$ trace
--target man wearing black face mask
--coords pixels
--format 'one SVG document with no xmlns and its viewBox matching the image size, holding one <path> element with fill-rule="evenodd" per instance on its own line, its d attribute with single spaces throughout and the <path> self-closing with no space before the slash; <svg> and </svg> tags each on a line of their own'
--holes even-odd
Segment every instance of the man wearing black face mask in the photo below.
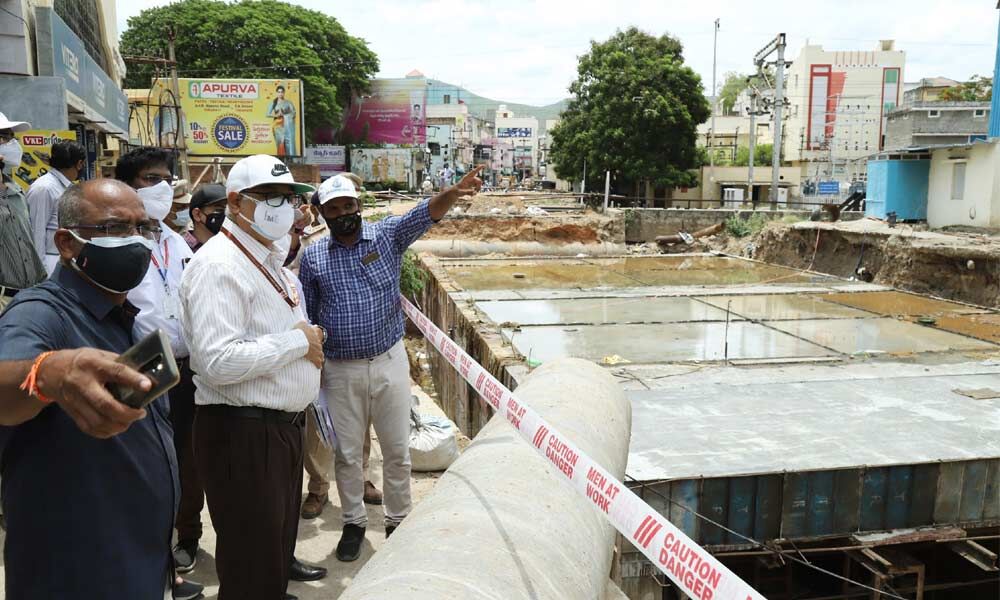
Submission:
<svg viewBox="0 0 1000 600">
<path fill-rule="evenodd" d="M 135 342 L 131 326 L 137 310 L 126 299 L 126 293 L 142 279 L 150 259 L 152 230 L 135 191 L 113 180 L 97 180 L 71 186 L 61 199 L 54 241 L 62 260 L 48 281 L 19 293 L 0 319 L 0 446 L 2 453 L 3 506 L 7 521 L 5 556 L 5 597 L 12 600 L 42 598 L 163 598 L 173 578 L 170 542 L 175 500 L 178 496 L 176 463 L 164 397 L 140 411 L 117 402 L 104 387 L 112 382 L 147 391 L 152 383 L 141 374 L 113 361 Z"/>
<path fill-rule="evenodd" d="M 363 447 L 370 420 L 383 453 L 383 500 L 387 538 L 410 511 L 409 411 L 411 402 L 408 361 L 402 341 L 404 327 L 399 282 L 403 255 L 408 247 L 448 212 L 457 200 L 475 194 L 483 183 L 477 176 L 482 167 L 469 172 L 457 185 L 449 187 L 401 217 L 388 217 L 377 223 L 366 223 L 362 220 L 357 191 L 349 179 L 339 174 L 320 185 L 318 201 L 322 215 L 331 230 L 330 243 L 315 243 L 307 248 L 299 269 L 309 318 L 329 333 L 323 347 L 326 358 L 322 374 L 322 386 L 330 404 L 337 440 L 335 473 L 343 514 L 344 530 L 335 554 L 340 561 L 356 561 L 365 535 L 368 514 L 364 506 Z"/>
<path fill-rule="evenodd" d="M 193 195 L 189 205 L 193 227 L 190 231 L 186 231 L 183 235 L 192 252 L 196 252 L 206 242 L 220 231 L 224 220 L 227 197 L 225 188 L 222 184 L 211 183 L 200 185 Z"/>
</svg>

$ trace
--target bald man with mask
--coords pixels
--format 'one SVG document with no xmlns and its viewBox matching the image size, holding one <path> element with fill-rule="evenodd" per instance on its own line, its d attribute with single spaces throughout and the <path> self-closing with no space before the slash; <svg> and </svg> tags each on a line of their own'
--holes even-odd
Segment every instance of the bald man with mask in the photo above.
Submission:
<svg viewBox="0 0 1000 600">
<path fill-rule="evenodd" d="M 60 200 L 54 242 L 61 260 L 48 280 L 18 294 L 0 319 L 0 448 L 2 452 L 3 507 L 7 522 L 5 546 L 5 597 L 11 600 L 43 598 L 168 598 L 173 577 L 170 539 L 178 488 L 177 468 L 165 398 L 161 397 L 140 411 L 117 402 L 104 387 L 109 382 L 148 391 L 150 380 L 114 360 L 134 344 L 133 323 L 138 310 L 127 300 L 127 293 L 142 280 L 151 258 L 153 228 L 135 191 L 123 183 L 101 179 L 71 186 Z"/>
</svg>

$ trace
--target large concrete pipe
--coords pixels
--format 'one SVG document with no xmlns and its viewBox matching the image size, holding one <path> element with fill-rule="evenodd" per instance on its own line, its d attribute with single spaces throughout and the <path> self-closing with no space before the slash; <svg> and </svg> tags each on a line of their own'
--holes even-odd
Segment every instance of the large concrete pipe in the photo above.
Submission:
<svg viewBox="0 0 1000 600">
<path fill-rule="evenodd" d="M 431 493 L 419 502 L 386 544 L 355 577 L 341 599 L 441 600 L 470 598 L 503 600 L 532 599 L 603 599 L 606 590 L 616 533 L 602 513 L 583 497 L 501 417 L 494 417 L 437 483 Z M 593 362 L 566 358 L 544 364 L 528 376 L 515 393 L 614 475 L 622 479 L 626 464 L 631 430 L 631 407 L 613 377 Z"/>
</svg>

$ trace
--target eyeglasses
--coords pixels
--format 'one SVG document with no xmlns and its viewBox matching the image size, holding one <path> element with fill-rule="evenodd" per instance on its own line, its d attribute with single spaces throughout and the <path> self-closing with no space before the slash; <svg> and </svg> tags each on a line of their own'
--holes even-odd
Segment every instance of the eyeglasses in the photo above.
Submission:
<svg viewBox="0 0 1000 600">
<path fill-rule="evenodd" d="M 14 133 L 0 132 L 0 144 L 5 144 L 11 140 L 15 138 Z"/>
<path fill-rule="evenodd" d="M 276 208 L 283 206 L 287 202 L 294 208 L 298 208 L 303 202 L 301 195 L 293 194 L 287 194 L 269 195 L 265 197 L 256 197 L 246 193 L 240 193 L 240 195 L 255 202 L 262 202 L 271 207 Z M 265 196 L 262 192 L 261 196 Z"/>
<path fill-rule="evenodd" d="M 130 223 L 113 222 L 97 225 L 80 225 L 69 227 L 66 229 L 77 230 L 87 230 L 100 232 L 96 237 L 127 237 L 133 235 L 139 235 L 147 239 L 157 240 L 162 231 L 160 227 L 151 223 L 141 223 L 134 225 Z"/>
<path fill-rule="evenodd" d="M 141 180 L 151 185 L 156 185 L 163 181 L 172 182 L 174 178 L 172 175 L 164 176 L 157 174 L 147 174 L 139 177 Z"/>
</svg>

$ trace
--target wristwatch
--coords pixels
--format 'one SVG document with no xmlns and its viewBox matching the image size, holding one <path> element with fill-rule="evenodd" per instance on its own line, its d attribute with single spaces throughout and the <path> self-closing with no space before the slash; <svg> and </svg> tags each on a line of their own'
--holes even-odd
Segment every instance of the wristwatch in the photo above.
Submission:
<svg viewBox="0 0 1000 600">
<path fill-rule="evenodd" d="M 321 343 L 324 344 L 327 340 L 328 335 L 326 330 L 323 326 L 319 325 L 314 326 L 317 327 L 320 331 L 322 335 L 322 338 Z"/>
</svg>

